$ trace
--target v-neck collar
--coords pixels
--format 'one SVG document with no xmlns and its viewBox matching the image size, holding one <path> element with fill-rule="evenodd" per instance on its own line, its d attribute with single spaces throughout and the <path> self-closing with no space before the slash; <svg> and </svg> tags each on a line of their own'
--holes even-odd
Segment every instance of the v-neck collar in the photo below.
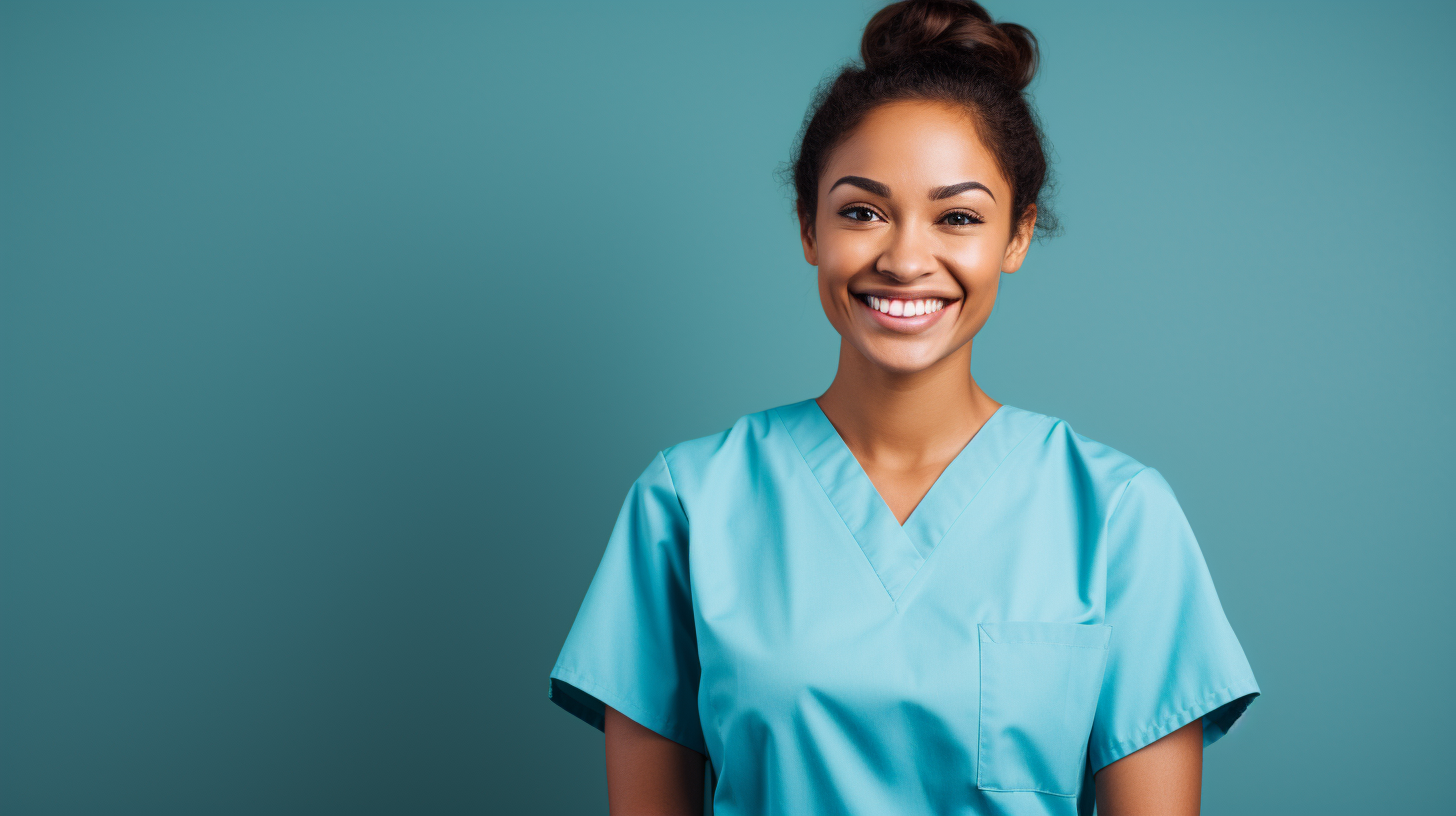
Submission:
<svg viewBox="0 0 1456 816">
<path fill-rule="evenodd" d="M 1005 458 L 1047 416 L 1006 405 L 999 407 L 938 477 L 902 527 L 842 438 L 813 398 L 774 409 L 812 473 L 862 551 L 893 601 L 897 599 Z"/>
</svg>

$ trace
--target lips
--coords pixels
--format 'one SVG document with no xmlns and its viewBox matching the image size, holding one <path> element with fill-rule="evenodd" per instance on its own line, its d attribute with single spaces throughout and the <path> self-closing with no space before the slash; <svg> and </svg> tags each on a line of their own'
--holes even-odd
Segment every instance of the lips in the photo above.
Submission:
<svg viewBox="0 0 1456 816">
<path fill-rule="evenodd" d="M 891 297 L 880 294 L 859 293 L 854 295 L 864 308 L 867 316 L 883 328 L 902 334 L 911 334 L 923 331 L 939 320 L 951 307 L 959 303 L 959 299 L 933 296 L 921 297 Z"/>
</svg>

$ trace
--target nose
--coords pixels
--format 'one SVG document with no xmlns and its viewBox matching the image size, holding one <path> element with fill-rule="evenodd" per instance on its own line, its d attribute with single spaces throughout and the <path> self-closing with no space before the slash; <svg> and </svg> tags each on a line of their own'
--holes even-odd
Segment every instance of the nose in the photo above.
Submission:
<svg viewBox="0 0 1456 816">
<path fill-rule="evenodd" d="M 889 231 L 888 244 L 877 260 L 875 268 L 877 272 L 900 283 L 907 283 L 933 273 L 939 266 L 933 251 L 934 239 L 923 231 L 897 224 Z"/>
</svg>

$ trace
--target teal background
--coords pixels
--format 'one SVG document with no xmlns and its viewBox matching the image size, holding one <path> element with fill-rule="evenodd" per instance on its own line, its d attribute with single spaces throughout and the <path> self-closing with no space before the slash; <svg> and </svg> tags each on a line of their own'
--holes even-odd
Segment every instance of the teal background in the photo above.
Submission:
<svg viewBox="0 0 1456 816">
<path fill-rule="evenodd" d="M 772 3 L 15 3 L 0 4 L 0 813 L 189 814 L 606 813 L 602 737 L 547 701 L 547 677 L 629 484 L 661 447 L 723 429 L 738 415 L 818 394 L 832 378 L 837 338 L 822 315 L 775 169 L 785 158 L 815 82 L 850 55 L 876 2 Z M 992 12 L 1033 29 L 1046 49 L 1036 98 L 1056 153 L 1064 236 L 1033 248 L 976 344 L 975 375 L 997 400 L 1053 415 L 1161 470 L 1178 492 L 1265 694 L 1205 759 L 1205 814 L 1434 813 L 1450 807 L 1453 645 L 1453 262 L 1456 6 L 1446 3 L 1341 4 L 993 2 Z"/>
</svg>

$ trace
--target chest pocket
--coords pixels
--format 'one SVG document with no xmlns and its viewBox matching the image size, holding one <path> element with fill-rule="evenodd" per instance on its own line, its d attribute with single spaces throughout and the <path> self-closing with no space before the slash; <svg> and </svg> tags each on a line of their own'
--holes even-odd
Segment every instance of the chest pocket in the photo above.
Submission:
<svg viewBox="0 0 1456 816">
<path fill-rule="evenodd" d="M 992 791 L 1032 791 L 1060 796 L 1076 796 L 1081 785 L 1088 741 L 1100 692 L 1111 630 L 1111 625 L 1044 622 L 997 622 L 979 624 L 979 703 L 977 788 Z"/>
</svg>

